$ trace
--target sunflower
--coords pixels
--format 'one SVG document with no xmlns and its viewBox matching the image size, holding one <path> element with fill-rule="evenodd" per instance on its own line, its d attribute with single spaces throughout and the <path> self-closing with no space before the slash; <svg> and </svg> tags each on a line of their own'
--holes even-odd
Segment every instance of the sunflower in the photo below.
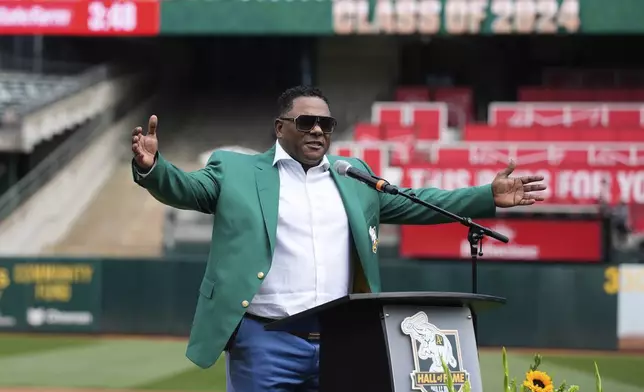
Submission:
<svg viewBox="0 0 644 392">
<path fill-rule="evenodd" d="M 552 380 L 548 374 L 544 372 L 538 371 L 531 371 L 526 374 L 526 379 L 523 384 L 526 387 L 532 392 L 553 392 L 553 388 Z"/>
</svg>

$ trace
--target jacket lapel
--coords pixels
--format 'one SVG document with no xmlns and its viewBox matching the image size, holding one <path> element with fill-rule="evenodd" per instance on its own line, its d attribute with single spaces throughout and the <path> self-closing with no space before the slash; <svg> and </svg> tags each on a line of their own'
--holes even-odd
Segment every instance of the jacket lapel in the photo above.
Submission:
<svg viewBox="0 0 644 392">
<path fill-rule="evenodd" d="M 273 161 L 275 153 L 275 145 L 274 147 L 262 154 L 258 155 L 258 160 L 256 164 L 255 177 L 257 190 L 265 226 L 269 240 L 271 256 L 273 255 L 275 246 L 279 203 L 279 192 L 280 186 L 279 173 L 277 167 L 273 166 Z"/>
<path fill-rule="evenodd" d="M 337 186 L 345 208 L 347 215 L 351 233 L 353 238 L 356 249 L 361 260 L 367 260 L 370 256 L 370 240 L 368 236 L 368 229 L 366 221 L 362 213 L 362 209 L 354 188 L 353 179 L 339 175 L 332 169 L 330 169 L 331 175 Z M 334 163 L 338 158 L 330 156 L 328 158 L 332 168 Z"/>
</svg>

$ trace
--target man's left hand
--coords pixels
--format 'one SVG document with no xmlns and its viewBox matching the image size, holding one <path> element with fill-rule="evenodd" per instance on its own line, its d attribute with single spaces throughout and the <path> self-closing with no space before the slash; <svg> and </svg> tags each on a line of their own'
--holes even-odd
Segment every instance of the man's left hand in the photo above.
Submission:
<svg viewBox="0 0 644 392">
<path fill-rule="evenodd" d="M 544 201 L 545 199 L 542 195 L 532 192 L 539 192 L 547 189 L 546 184 L 533 184 L 536 182 L 543 181 L 544 176 L 527 176 L 515 178 L 508 177 L 515 169 L 515 164 L 512 160 L 509 165 L 502 171 L 497 174 L 492 183 L 493 198 L 496 206 L 504 208 L 519 206 L 531 205 L 538 201 Z"/>
</svg>

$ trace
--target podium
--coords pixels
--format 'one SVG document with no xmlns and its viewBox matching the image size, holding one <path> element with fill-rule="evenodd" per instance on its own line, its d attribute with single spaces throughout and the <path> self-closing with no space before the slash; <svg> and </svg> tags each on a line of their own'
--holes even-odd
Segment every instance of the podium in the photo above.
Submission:
<svg viewBox="0 0 644 392">
<path fill-rule="evenodd" d="M 436 292 L 397 292 L 399 293 L 351 294 L 314 308 L 266 325 L 267 330 L 291 332 L 320 331 L 320 392 L 353 392 L 358 391 L 381 392 L 446 392 L 446 380 L 440 359 L 444 358 L 453 375 L 455 390 L 459 390 L 468 379 L 473 392 L 482 392 L 482 386 L 474 327 L 472 322 L 473 314 L 505 304 L 505 298 L 477 294 Z"/>
</svg>

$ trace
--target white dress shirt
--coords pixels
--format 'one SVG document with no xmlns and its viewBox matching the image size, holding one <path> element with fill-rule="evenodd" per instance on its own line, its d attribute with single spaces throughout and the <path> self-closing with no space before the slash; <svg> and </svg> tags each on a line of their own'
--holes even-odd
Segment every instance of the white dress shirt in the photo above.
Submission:
<svg viewBox="0 0 644 392">
<path fill-rule="evenodd" d="M 350 289 L 352 274 L 349 258 L 350 242 L 349 226 L 345 209 L 338 190 L 329 172 L 330 163 L 325 155 L 321 163 L 305 172 L 301 165 L 285 152 L 277 141 L 273 164 L 278 166 L 280 181 L 279 206 L 275 248 L 271 268 L 247 310 L 250 314 L 270 318 L 283 318 L 347 295 Z"/>
</svg>

